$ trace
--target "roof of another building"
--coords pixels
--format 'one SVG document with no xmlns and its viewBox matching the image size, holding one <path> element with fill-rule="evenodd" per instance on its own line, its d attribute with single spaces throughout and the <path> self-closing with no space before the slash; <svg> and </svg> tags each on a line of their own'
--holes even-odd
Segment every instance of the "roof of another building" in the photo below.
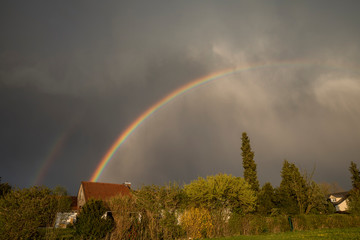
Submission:
<svg viewBox="0 0 360 240">
<path fill-rule="evenodd" d="M 329 199 L 330 197 L 330 196 L 334 196 L 335 198 L 339 198 L 341 199 L 336 202 L 333 202 L 334 205 L 337 205 L 341 203 L 347 199 L 349 195 L 349 191 L 345 192 L 343 192 L 333 193 L 329 194 Z"/>
<path fill-rule="evenodd" d="M 329 198 L 331 196 L 333 196 L 337 198 L 347 197 L 349 194 L 348 190 L 347 192 L 343 192 L 333 193 L 329 194 Z"/>
<path fill-rule="evenodd" d="M 90 199 L 91 198 L 105 200 L 120 194 L 125 195 L 130 195 L 130 189 L 127 185 L 123 184 L 102 183 L 94 182 L 86 182 L 84 181 L 80 183 L 82 184 L 85 198 L 86 201 Z"/>
<path fill-rule="evenodd" d="M 77 196 L 69 196 L 69 197 L 71 200 L 71 210 L 77 210 Z"/>
</svg>

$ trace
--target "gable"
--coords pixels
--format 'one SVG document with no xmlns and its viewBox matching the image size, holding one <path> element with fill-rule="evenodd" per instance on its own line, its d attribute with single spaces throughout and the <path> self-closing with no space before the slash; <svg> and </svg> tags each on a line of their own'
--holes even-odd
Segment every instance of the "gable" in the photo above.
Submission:
<svg viewBox="0 0 360 240">
<path fill-rule="evenodd" d="M 79 190 L 77 198 L 77 202 L 78 208 L 81 208 L 86 202 L 85 196 L 84 193 L 83 184 L 81 184 Z"/>
</svg>

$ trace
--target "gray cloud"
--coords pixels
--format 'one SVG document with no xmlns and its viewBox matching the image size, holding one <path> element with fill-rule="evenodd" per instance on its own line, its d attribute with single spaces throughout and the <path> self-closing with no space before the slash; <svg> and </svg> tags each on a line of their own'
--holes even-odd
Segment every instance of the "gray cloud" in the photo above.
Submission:
<svg viewBox="0 0 360 240">
<path fill-rule="evenodd" d="M 29 185 L 59 137 L 65 132 L 71 130 L 44 178 L 44 184 L 51 186 L 62 184 L 74 192 L 80 181 L 88 179 L 103 155 L 121 132 L 139 115 L 155 102 L 173 90 L 190 81 L 222 69 L 265 63 L 272 66 L 238 73 L 191 91 L 173 101 L 153 115 L 140 126 L 119 150 L 102 175 L 101 180 L 113 182 L 130 181 L 137 185 L 153 183 L 160 184 L 170 180 L 187 182 L 198 176 L 223 172 L 242 175 L 240 140 L 242 131 L 248 132 L 255 152 L 261 182 L 270 181 L 275 185 L 279 184 L 281 164 L 284 158 L 309 171 L 316 165 L 315 179 L 319 181 L 338 182 L 345 188 L 351 187 L 347 168 L 350 161 L 358 161 L 360 136 L 359 120 L 360 84 L 358 68 L 360 59 L 357 1 L 334 2 L 324 1 L 311 2 L 261 1 L 211 1 L 190 3 L 158 1 L 129 3 L 99 3 L 91 1 L 73 3 L 21 2 L 1 2 L 0 27 L 3 36 L 0 40 L 0 109 L 2 113 L 0 143 L 1 175 L 3 179 L 21 187 Z"/>
</svg>

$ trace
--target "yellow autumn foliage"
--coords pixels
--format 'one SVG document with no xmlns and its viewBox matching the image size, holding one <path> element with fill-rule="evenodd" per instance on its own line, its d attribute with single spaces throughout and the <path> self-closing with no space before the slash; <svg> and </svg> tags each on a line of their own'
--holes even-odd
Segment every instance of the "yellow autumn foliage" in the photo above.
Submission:
<svg viewBox="0 0 360 240">
<path fill-rule="evenodd" d="M 188 237 L 192 239 L 198 239 L 212 236 L 214 229 L 210 213 L 207 209 L 201 208 L 196 208 L 192 207 L 184 212 L 180 219 L 181 224 L 183 228 L 184 228 L 186 232 Z"/>
</svg>

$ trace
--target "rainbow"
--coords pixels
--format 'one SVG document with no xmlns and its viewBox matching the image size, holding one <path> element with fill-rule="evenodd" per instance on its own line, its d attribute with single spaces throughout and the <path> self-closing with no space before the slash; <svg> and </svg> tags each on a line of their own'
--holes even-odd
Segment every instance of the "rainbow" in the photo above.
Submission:
<svg viewBox="0 0 360 240">
<path fill-rule="evenodd" d="M 291 62 L 287 61 L 288 62 L 281 62 L 269 64 L 260 64 L 252 65 L 244 67 L 234 68 L 218 71 L 194 80 L 180 87 L 169 94 L 154 104 L 150 107 L 133 121 L 119 136 L 109 149 L 101 160 L 96 169 L 92 175 L 90 181 L 97 182 L 100 176 L 104 169 L 112 158 L 115 153 L 122 145 L 126 140 L 145 120 L 153 114 L 175 98 L 193 89 L 213 81 L 230 75 L 236 73 L 250 70 L 254 70 L 262 68 L 276 67 L 293 66 L 313 66 L 318 64 L 314 64 L 307 63 L 303 61 L 295 61 Z M 323 67 L 325 65 L 320 65 Z M 334 67 L 329 67 L 333 69 Z M 334 68 L 338 69 L 338 67 Z"/>
<path fill-rule="evenodd" d="M 52 145 L 46 156 L 39 169 L 36 173 L 34 178 L 33 185 L 38 185 L 42 184 L 43 180 L 51 166 L 55 161 L 61 153 L 67 140 L 72 135 L 82 116 L 84 112 L 85 111 L 80 111 L 74 116 L 73 116 L 70 123 L 55 140 Z"/>
<path fill-rule="evenodd" d="M 69 133 L 68 132 L 64 132 L 55 140 L 53 145 L 50 149 L 48 153 L 37 174 L 33 183 L 33 185 L 38 185 L 42 184 L 42 182 L 48 170 L 59 154 L 65 143 L 69 135 Z"/>
</svg>

